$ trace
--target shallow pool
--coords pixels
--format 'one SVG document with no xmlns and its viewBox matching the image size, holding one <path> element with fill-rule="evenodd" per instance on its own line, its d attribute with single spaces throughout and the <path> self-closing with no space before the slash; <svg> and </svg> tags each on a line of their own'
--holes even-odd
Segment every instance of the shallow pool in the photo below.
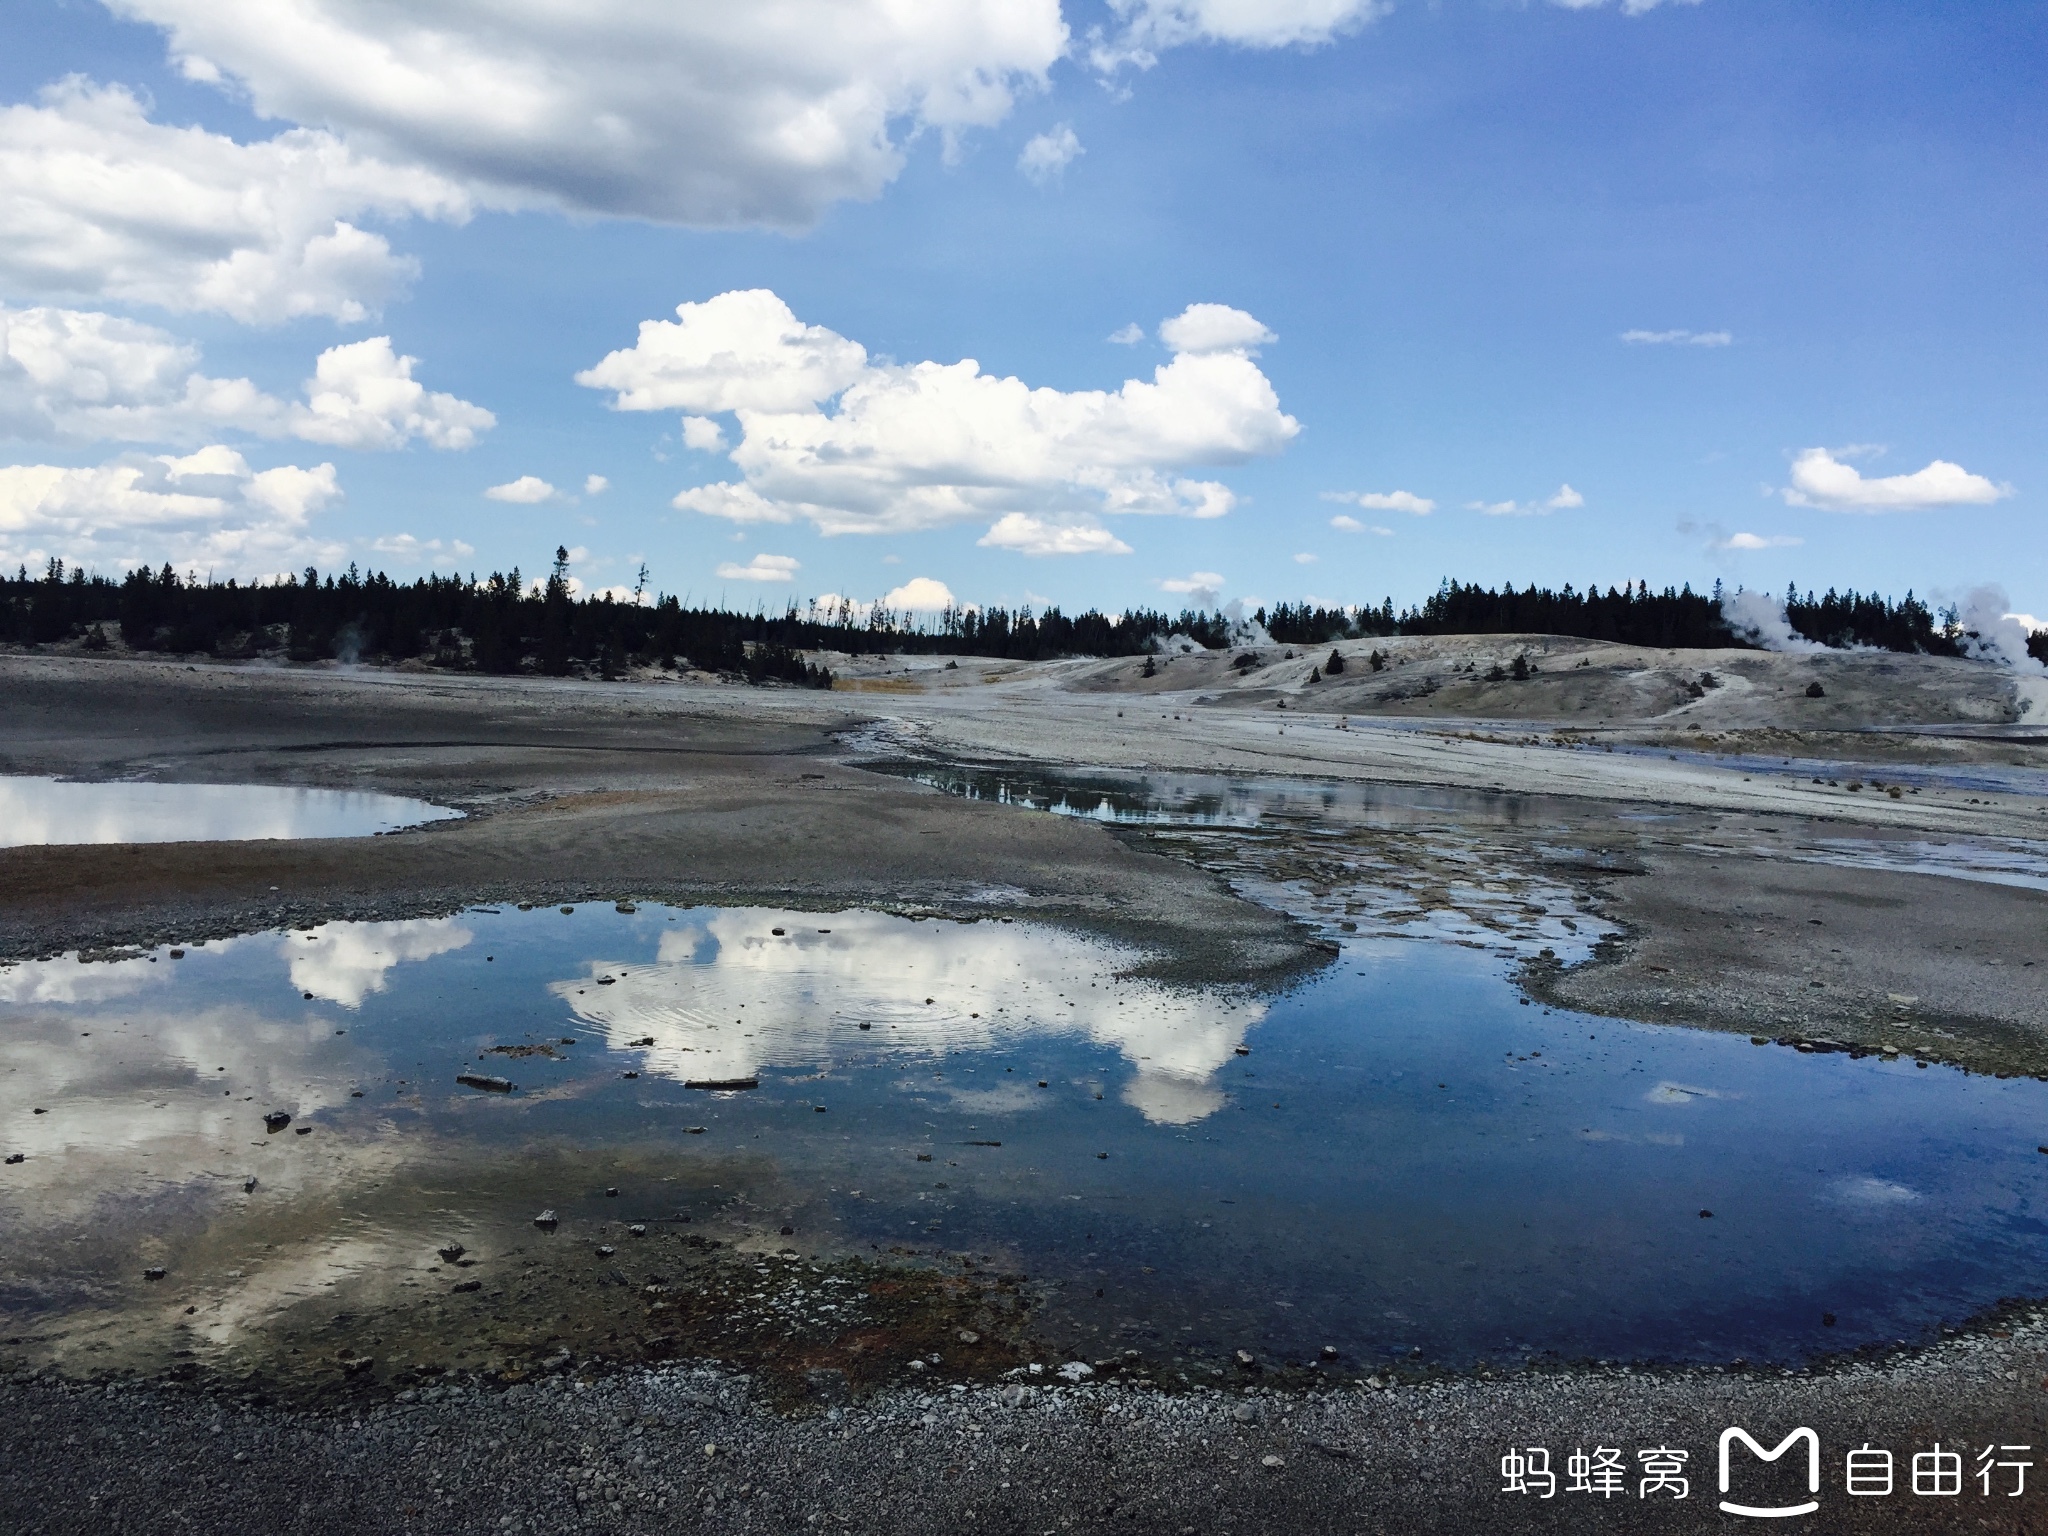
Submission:
<svg viewBox="0 0 2048 1536">
<path fill-rule="evenodd" d="M 1972 1077 L 1911 1062 L 1800 1054 L 1743 1038 L 1589 1018 L 1522 1005 L 1497 956 L 1446 945 L 1356 941 L 1317 977 L 1278 997 L 1173 989 L 1130 975 L 1142 956 L 1092 938 L 1020 921 L 944 922 L 858 912 L 602 905 L 273 933 L 82 965 L 72 958 L 0 969 L 0 1310 L 18 1324 L 105 1303 L 146 1252 L 198 1254 L 215 1214 L 246 1200 L 289 1252 L 295 1295 L 319 1290 L 309 1253 L 362 1265 L 380 1237 L 420 1214 L 390 1205 L 401 1167 L 430 1153 L 509 1165 L 519 1153 L 556 1149 L 535 1187 L 461 1195 L 459 1180 L 436 1185 L 436 1232 L 559 1211 L 567 1234 L 586 1212 L 641 1220 L 689 1217 L 807 1253 L 967 1253 L 1028 1272 L 1046 1290 L 1039 1328 L 1083 1348 L 1134 1348 L 1166 1363 L 1245 1349 L 1301 1358 L 1332 1344 L 1359 1367 L 1397 1361 L 1510 1363 L 1530 1357 L 1794 1361 L 1820 1352 L 1923 1338 L 2007 1296 L 2048 1292 L 2048 1084 Z M 285 1253 L 240 1259 L 224 1285 L 257 1288 Z M 640 1182 L 592 1171 L 614 1152 L 669 1171 Z M 292 1127 L 267 1133 L 264 1112 L 290 1113 Z"/>
<path fill-rule="evenodd" d="M 376 793 L 276 786 L 125 782 L 76 782 L 46 777 L 0 775 L 0 847 L 52 844 L 141 843 L 327 838 L 366 836 L 460 816 L 460 812 L 415 799 Z"/>
</svg>

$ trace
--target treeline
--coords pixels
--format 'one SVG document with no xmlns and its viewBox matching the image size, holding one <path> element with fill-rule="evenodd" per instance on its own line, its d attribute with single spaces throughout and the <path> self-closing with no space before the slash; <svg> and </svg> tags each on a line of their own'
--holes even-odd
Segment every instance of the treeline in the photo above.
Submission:
<svg viewBox="0 0 2048 1536">
<path fill-rule="evenodd" d="M 1557 635 L 1660 648 L 1746 648 L 1749 642 L 1730 632 L 1721 614 L 1718 588 L 1712 596 L 1695 594 L 1689 587 L 1653 592 L 1645 584 L 1578 591 L 1569 583 L 1557 592 L 1533 585 L 1519 591 L 1511 582 L 1498 589 L 1447 580 L 1422 604 L 1397 614 L 1390 598 L 1377 607 L 1354 610 L 1281 604 L 1259 615 L 1276 641 L 1294 644 L 1318 644 L 1345 637 L 1525 633 Z"/>
<path fill-rule="evenodd" d="M 629 666 L 691 667 L 748 680 L 830 688 L 833 675 L 802 654 L 824 650 L 860 654 L 956 652 L 1017 659 L 1141 653 L 1177 630 L 1212 648 L 1228 643 L 1228 625 L 1215 615 L 1135 610 L 1114 618 L 1092 610 L 1072 617 L 1057 610 L 948 610 L 924 622 L 880 607 L 819 607 L 752 613 L 684 606 L 672 595 L 649 601 L 573 597 L 563 550 L 545 581 L 528 584 L 518 569 L 488 577 L 428 576 L 407 584 L 355 569 L 323 576 L 314 568 L 275 582 L 201 581 L 182 577 L 172 568 L 134 570 L 118 581 L 52 560 L 41 575 L 0 578 L 0 638 L 31 646 L 81 640 L 88 649 L 108 649 L 116 638 L 129 649 L 243 659 L 272 655 L 295 661 L 422 662 L 439 667 L 507 674 L 622 676 Z"/>
<path fill-rule="evenodd" d="M 1786 618 L 1793 631 L 1818 643 L 1839 648 L 1861 645 L 1895 651 L 1961 656 L 1963 632 L 1955 609 L 1949 608 L 1938 615 L 1909 591 L 1896 605 L 1877 593 L 1837 592 L 1831 588 L 1818 600 L 1810 590 L 1802 597 L 1789 585 L 1785 597 Z"/>
<path fill-rule="evenodd" d="M 51 561 L 42 573 L 0 578 L 0 638 L 28 646 L 75 641 L 102 650 L 118 641 L 132 650 L 238 658 L 404 662 L 504 674 L 621 676 L 632 666 L 689 667 L 754 681 L 829 688 L 833 676 L 804 653 L 890 654 L 951 652 L 1022 660 L 1141 654 L 1176 632 L 1214 650 L 1235 642 L 1234 623 L 1219 614 L 1132 610 L 1113 616 L 1097 611 L 954 609 L 926 618 L 846 603 L 751 613 L 683 606 L 677 598 L 573 597 L 565 551 L 560 550 L 546 580 L 527 583 L 518 569 L 488 577 L 432 576 L 401 584 L 382 574 L 304 572 L 278 581 L 246 584 L 182 578 L 172 567 L 133 570 L 117 581 Z M 1390 598 L 1373 608 L 1278 603 L 1251 615 L 1278 643 L 1308 645 L 1368 636 L 1541 633 L 1661 648 L 1747 648 L 1723 619 L 1719 583 L 1711 594 L 1633 586 L 1497 589 L 1447 581 L 1421 605 L 1397 612 Z M 1953 608 L 1937 613 L 1909 593 L 1902 600 L 1830 589 L 1822 598 L 1788 589 L 1784 609 L 1793 631 L 1823 644 L 1959 656 L 1965 634 Z M 2048 634 L 2033 636 L 2028 649 L 2048 663 Z"/>
<path fill-rule="evenodd" d="M 1281 604 L 1257 614 L 1277 642 L 1314 645 L 1340 638 L 1409 634 L 1538 633 L 1670 649 L 1754 648 L 1752 640 L 1731 631 L 1723 613 L 1721 584 L 1705 596 L 1685 587 L 1654 592 L 1644 584 L 1577 591 L 1568 583 L 1558 592 L 1532 585 L 1520 591 L 1511 583 L 1497 589 L 1446 581 L 1425 603 L 1397 615 L 1389 598 L 1378 608 L 1351 609 Z M 1896 603 L 1880 594 L 1828 591 L 1821 597 L 1789 587 L 1783 600 L 1788 624 L 1796 634 L 1833 648 L 1867 647 L 1900 652 L 1963 656 L 1966 632 L 1954 607 L 1936 611 L 1910 593 Z M 2028 652 L 2048 663 L 2048 631 L 2030 636 Z"/>
</svg>

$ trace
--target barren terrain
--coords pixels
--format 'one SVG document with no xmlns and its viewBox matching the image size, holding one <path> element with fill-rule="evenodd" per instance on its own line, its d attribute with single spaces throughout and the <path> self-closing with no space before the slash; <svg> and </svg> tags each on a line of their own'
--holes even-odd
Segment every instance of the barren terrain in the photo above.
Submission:
<svg viewBox="0 0 2048 1536">
<path fill-rule="evenodd" d="M 385 789 L 463 808 L 465 821 L 353 841 L 20 848 L 0 851 L 0 962 L 353 917 L 429 914 L 484 900 L 669 899 L 1032 917 L 1123 938 L 1163 977 L 1274 986 L 1323 962 L 1329 937 L 1359 927 L 1501 947 L 1538 1001 L 1662 1023 L 1730 1030 L 1803 1048 L 1886 1051 L 1977 1071 L 2048 1077 L 2048 992 L 2037 960 L 2048 912 L 2048 720 L 2042 685 L 1979 664 L 1900 656 L 1669 652 L 1515 636 L 1342 643 L 1343 672 L 1311 681 L 1333 649 L 1272 646 L 1211 656 L 1019 665 L 972 658 L 828 658 L 844 685 L 830 694 L 648 678 L 619 684 L 13 655 L 0 657 L 0 772 Z M 1493 1464 L 1502 1423 L 1560 1436 L 1711 1437 L 1734 1412 L 1845 1436 L 2031 1439 L 2048 1431 L 2048 1354 L 2036 1323 L 1854 1367 L 1787 1376 L 1652 1372 L 1255 1392 L 1249 1420 L 1218 1399 L 1095 1385 L 1010 1401 L 987 1382 L 935 1397 L 895 1385 L 827 1420 L 822 1397 L 790 1419 L 782 1386 L 641 1364 L 597 1385 L 406 1404 L 334 1380 L 307 1409 L 139 1385 L 103 1395 L 20 1374 L 6 1384 L 0 1504 L 42 1511 L 25 1529 L 126 1528 L 176 1502 L 198 1529 L 261 1521 L 306 1529 L 565 1529 L 603 1508 L 621 1529 L 1129 1530 L 1576 1529 L 1576 1508 L 1503 1505 Z M 1400 812 L 1306 837 L 1105 824 L 965 800 L 862 766 L 882 758 L 1368 786 Z M 1843 1530 L 2023 1530 L 2023 1517 L 1972 1501 L 1869 1504 Z M 32 1492 L 48 1422 L 71 1438 L 62 1504 Z M 1668 1515 L 1615 1514 L 1614 1529 L 1686 1530 L 1709 1523 L 1705 1497 Z M 1026 1357 L 1029 1341 L 989 1326 L 990 1372 Z M 1585 944 L 1557 951 L 1559 913 Z"/>
</svg>

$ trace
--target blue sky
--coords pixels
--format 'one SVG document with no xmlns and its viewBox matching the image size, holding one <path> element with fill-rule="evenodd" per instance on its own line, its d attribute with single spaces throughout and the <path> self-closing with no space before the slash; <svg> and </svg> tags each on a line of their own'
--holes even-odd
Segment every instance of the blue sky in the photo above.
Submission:
<svg viewBox="0 0 2048 1536">
<path fill-rule="evenodd" d="M 1995 580 L 2018 610 L 2046 615 L 2043 118 L 2048 6 L 1673 0 L 1661 4 L 1168 0 L 975 0 L 890 7 L 897 28 L 862 25 L 862 0 L 782 0 L 736 9 L 593 0 L 568 38 L 527 1 L 16 0 L 0 25 L 0 223 L 34 237 L 0 253 L 0 558 L 176 562 L 245 575 L 353 560 L 396 573 L 540 566 L 560 541 L 588 586 L 629 585 L 643 560 L 657 589 L 738 603 L 949 592 L 961 601 L 1120 606 L 1234 599 L 1417 600 L 1440 580 L 1848 585 L 1953 597 Z M 530 476 L 554 492 L 539 502 L 487 497 Z M 767 289 L 780 308 L 705 305 Z M 915 368 L 973 358 L 982 380 Z M 615 352 L 607 389 L 575 381 Z M 615 410 L 625 380 L 656 405 Z"/>
</svg>

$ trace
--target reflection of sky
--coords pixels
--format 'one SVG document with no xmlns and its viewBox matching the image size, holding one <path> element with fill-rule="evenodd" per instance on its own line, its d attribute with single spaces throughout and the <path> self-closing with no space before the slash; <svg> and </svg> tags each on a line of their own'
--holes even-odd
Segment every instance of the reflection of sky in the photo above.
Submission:
<svg viewBox="0 0 2048 1536">
<path fill-rule="evenodd" d="M 614 1049 L 647 1038 L 646 1067 L 683 1081 L 748 1079 L 767 1067 L 830 1063 L 848 1047 L 894 1046 L 932 1052 L 1011 1046 L 1035 1034 L 1073 1035 L 1118 1050 L 1137 1068 L 1124 1099 L 1154 1123 L 1189 1124 L 1216 1112 L 1224 1098 L 1210 1079 L 1267 1011 L 1263 1003 L 1176 991 L 1121 976 L 1139 957 L 1108 944 L 1037 926 L 914 920 L 877 913 L 808 914 L 729 909 L 664 933 L 653 964 L 592 961 L 585 976 L 551 987 L 583 1018 L 605 1029 Z M 1021 1097 L 986 1105 L 994 1113 L 1030 1102 Z"/>
<path fill-rule="evenodd" d="M 85 963 L 70 957 L 0 967 L 0 1003 L 88 1004 L 115 1000 L 133 994 L 173 974 L 153 954 L 106 962 Z M 231 949 L 237 940 L 215 942 L 215 952 Z"/>
<path fill-rule="evenodd" d="M 8 1153 L 25 1152 L 28 1161 L 8 1171 L 10 1191 L 36 1190 L 39 1218 L 96 1198 L 145 1169 L 153 1182 L 200 1177 L 237 1181 L 250 1170 L 252 1145 L 268 1142 L 260 1115 L 277 1107 L 304 1118 L 346 1101 L 354 1079 L 326 1020 L 274 1017 L 235 1000 L 202 1003 L 183 997 L 167 1007 L 100 1009 L 95 998 L 69 1010 L 33 1007 L 8 1015 L 0 1049 L 0 1114 Z M 60 961 L 47 964 L 91 971 L 114 969 Z M 176 973 L 168 962 L 152 970 Z"/>
<path fill-rule="evenodd" d="M 594 904 L 573 914 L 477 910 L 434 922 L 336 925 L 99 964 L 67 959 L 0 969 L 0 1151 L 28 1156 L 0 1173 L 0 1311 L 91 1309 L 159 1257 L 212 1295 L 193 1333 L 226 1342 L 252 1317 L 430 1263 L 431 1235 L 463 1235 L 555 1205 L 573 1225 L 577 1189 L 636 1182 L 597 1164 L 640 1160 L 648 1211 L 725 1208 L 720 1189 L 826 1247 L 902 1241 L 1005 1254 L 1066 1286 L 1059 1317 L 1156 1315 L 1165 1334 L 1232 1348 L 1440 1348 L 1499 1359 L 1521 1347 L 1606 1356 L 1774 1358 L 1907 1337 L 2023 1289 L 2043 1265 L 2042 1085 L 1916 1070 L 1909 1062 L 1758 1050 L 1739 1038 L 1523 1008 L 1494 957 L 1457 947 L 1347 939 L 1337 964 L 1269 1001 L 1190 995 L 1126 977 L 1134 951 L 1025 923 Z M 681 1083 L 750 1076 L 761 1090 L 709 1100 Z M 478 1068 L 514 1077 L 517 1093 L 471 1093 L 456 1078 Z M 452 1195 L 442 1170 L 526 1169 Z M 555 1051 L 509 1059 L 486 1051 L 544 1041 Z M 292 1128 L 266 1135 L 266 1109 L 290 1111 Z"/>
<path fill-rule="evenodd" d="M 353 837 L 455 817 L 461 814 L 423 801 L 385 794 L 274 786 L 140 783 L 73 783 L 50 778 L 0 775 L 0 847 L 52 844 L 138 843 Z"/>
<path fill-rule="evenodd" d="M 401 962 L 421 961 L 468 946 L 474 934 L 451 918 L 387 922 L 326 924 L 312 933 L 288 935 L 281 943 L 281 954 L 288 960 L 291 983 L 303 993 L 353 1009 L 359 1008 L 365 996 L 385 990 L 391 970 Z"/>
</svg>

